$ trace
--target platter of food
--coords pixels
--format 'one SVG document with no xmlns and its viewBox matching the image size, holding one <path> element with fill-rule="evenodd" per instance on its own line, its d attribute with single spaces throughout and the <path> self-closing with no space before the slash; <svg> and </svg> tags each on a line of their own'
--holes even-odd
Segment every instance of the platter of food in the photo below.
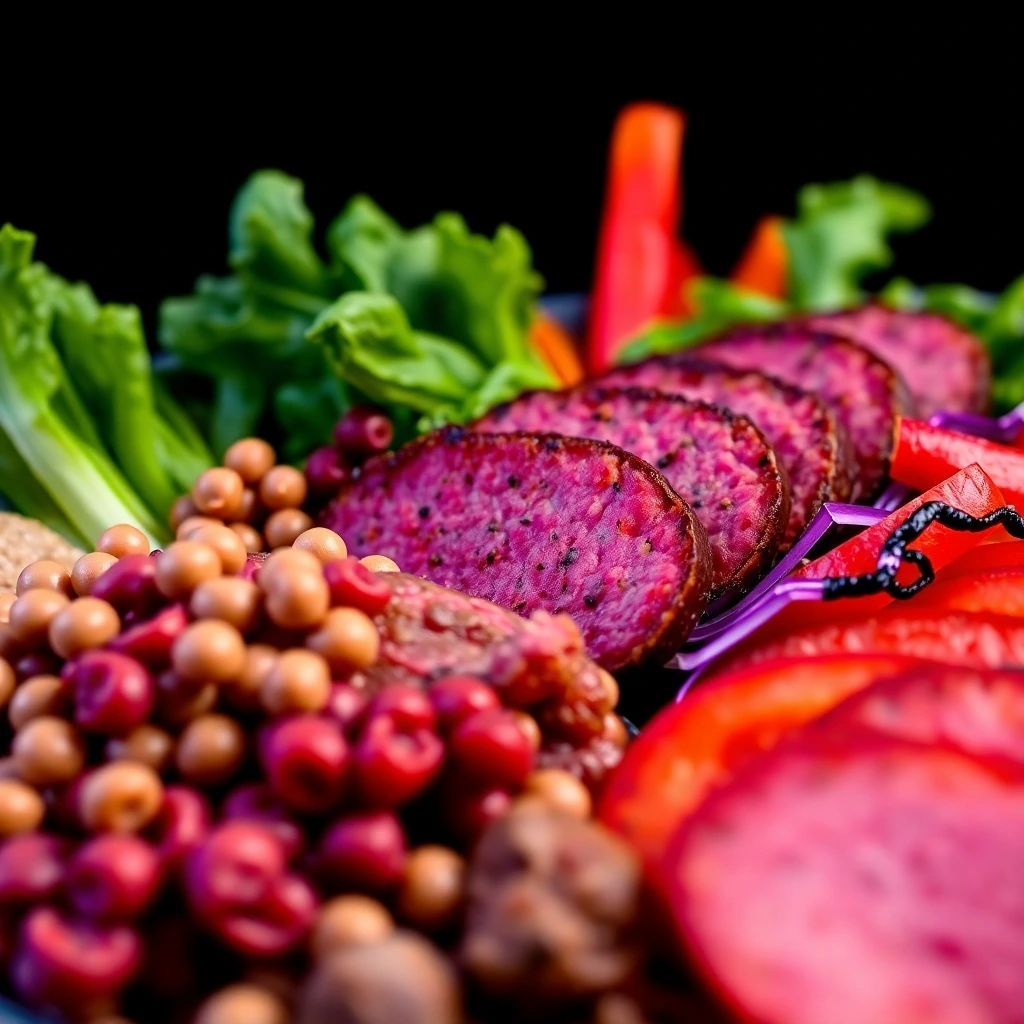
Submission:
<svg viewBox="0 0 1024 1024">
<path fill-rule="evenodd" d="M 575 1024 L 1021 1024 L 1024 1011 L 1024 469 L 1024 277 L 999 295 L 893 278 L 889 237 L 922 227 L 930 208 L 915 192 L 868 177 L 802 189 L 795 218 L 764 217 L 729 279 L 709 277 L 679 235 L 683 113 L 640 103 L 620 112 L 611 141 L 594 281 L 588 295 L 545 295 L 526 239 L 507 225 L 487 239 L 450 212 L 408 231 L 366 196 L 354 196 L 320 236 L 298 180 L 276 170 L 254 173 L 230 207 L 228 271 L 161 305 L 156 338 L 147 339 L 137 307 L 107 304 L 35 258 L 36 237 L 9 224 L 0 227 L 0 537 L 0 1020 L 92 1024 L 480 1024 L 527 1019 Z"/>
</svg>

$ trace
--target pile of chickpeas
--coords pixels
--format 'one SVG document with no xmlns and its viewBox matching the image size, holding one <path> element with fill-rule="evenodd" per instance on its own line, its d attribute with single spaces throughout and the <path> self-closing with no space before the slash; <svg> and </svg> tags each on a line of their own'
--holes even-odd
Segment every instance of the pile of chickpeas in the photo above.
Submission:
<svg viewBox="0 0 1024 1024">
<path fill-rule="evenodd" d="M 384 941 L 398 928 L 416 929 L 447 950 L 457 940 L 468 854 L 484 828 L 517 801 L 539 801 L 585 818 L 591 812 L 589 791 L 567 772 L 534 769 L 541 731 L 530 715 L 506 707 L 481 679 L 454 675 L 423 689 L 394 685 L 367 694 L 351 682 L 382 656 L 378 624 L 390 603 L 389 558 L 351 558 L 340 535 L 314 526 L 300 507 L 307 495 L 304 474 L 276 463 L 270 447 L 248 438 L 229 449 L 223 466 L 203 474 L 173 513 L 177 539 L 160 553 L 132 526 L 112 526 L 69 572 L 54 561 L 33 562 L 19 577 L 16 594 L 0 597 L 0 973 L 14 999 L 79 1021 L 191 1021 L 207 1024 L 282 1024 L 293 1019 L 292 996 L 310 967 L 343 947 Z M 269 546 L 265 561 L 248 556 Z"/>
</svg>

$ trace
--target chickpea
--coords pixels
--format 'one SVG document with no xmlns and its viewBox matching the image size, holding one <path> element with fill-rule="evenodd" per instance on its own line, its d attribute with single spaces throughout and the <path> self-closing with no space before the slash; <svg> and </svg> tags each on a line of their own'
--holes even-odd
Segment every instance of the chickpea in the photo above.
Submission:
<svg viewBox="0 0 1024 1024">
<path fill-rule="evenodd" d="M 21 729 L 31 720 L 45 716 L 61 718 L 66 715 L 70 702 L 69 695 L 60 678 L 53 675 L 38 675 L 25 680 L 13 693 L 8 708 L 8 715 L 11 725 L 16 731 Z"/>
<path fill-rule="evenodd" d="M 247 554 L 244 544 L 234 531 L 223 525 L 224 524 L 203 524 L 192 530 L 188 539 L 192 541 L 208 545 L 217 553 L 224 573 L 233 575 L 242 569 L 246 561 Z"/>
<path fill-rule="evenodd" d="M 598 674 L 605 691 L 608 709 L 613 709 L 618 705 L 620 693 L 617 681 L 614 676 L 606 670 L 599 667 Z"/>
<path fill-rule="evenodd" d="M 294 648 L 280 654 L 268 673 L 261 689 L 261 701 L 266 710 L 275 715 L 321 711 L 326 705 L 330 696 L 331 680 L 330 669 L 325 659 L 313 652 Z"/>
<path fill-rule="evenodd" d="M 71 573 L 72 584 L 76 594 L 80 596 L 89 596 L 99 577 L 118 560 L 116 556 L 106 552 L 97 551 L 83 555 L 76 561 Z"/>
<path fill-rule="evenodd" d="M 173 502 L 168 516 L 168 520 L 171 530 L 176 533 L 180 525 L 190 517 L 194 516 L 199 512 L 190 495 L 182 495 Z"/>
<path fill-rule="evenodd" d="M 186 781 L 198 786 L 215 786 L 225 783 L 235 775 L 243 763 L 246 753 L 246 736 L 244 730 L 234 718 L 218 714 L 207 714 L 196 718 L 188 724 L 179 737 L 176 754 L 176 764 L 179 772 Z"/>
<path fill-rule="evenodd" d="M 542 741 L 542 736 L 540 728 L 535 718 L 527 712 L 521 711 L 514 711 L 513 714 L 520 728 L 526 736 L 531 746 L 535 752 L 540 749 Z"/>
<path fill-rule="evenodd" d="M 348 553 L 345 541 L 334 531 L 321 527 L 313 527 L 300 534 L 293 542 L 293 547 L 308 551 L 316 557 L 321 563 L 325 563 L 346 558 Z"/>
<path fill-rule="evenodd" d="M 222 989 L 206 999 L 200 1007 L 194 1020 L 194 1024 L 287 1024 L 292 1018 L 283 1002 L 276 996 L 262 987 L 249 984 L 234 984 Z"/>
<path fill-rule="evenodd" d="M 525 787 L 525 798 L 537 798 L 551 808 L 580 819 L 588 819 L 592 813 L 592 800 L 588 788 L 569 772 L 558 769 L 540 769 L 535 771 L 528 777 Z"/>
<path fill-rule="evenodd" d="M 222 520 L 234 520 L 240 508 L 244 486 L 243 478 L 234 470 L 224 467 L 216 467 L 205 471 L 197 478 L 192 491 L 192 498 L 200 513 L 213 516 Z"/>
<path fill-rule="evenodd" d="M 108 528 L 101 536 L 96 545 L 96 550 L 112 554 L 116 559 L 132 554 L 148 554 L 151 549 L 147 536 L 140 530 L 128 524 L 120 524 Z"/>
<path fill-rule="evenodd" d="M 11 755 L 4 757 L 0 757 L 0 779 L 14 779 L 20 781 L 15 760 Z"/>
<path fill-rule="evenodd" d="M 412 851 L 408 858 L 401 887 L 398 894 L 397 905 L 400 915 L 418 928 L 429 931 L 445 927 L 454 922 L 463 903 L 465 892 L 466 862 L 454 851 L 444 847 L 428 845 Z"/>
<path fill-rule="evenodd" d="M 0 783 L 0 837 L 6 837 L 20 833 L 34 831 L 41 823 L 45 815 L 45 804 L 39 793 L 33 788 L 20 781 L 4 778 Z"/>
<path fill-rule="evenodd" d="M 169 733 L 155 725 L 144 723 L 136 728 L 126 736 L 109 739 L 104 750 L 109 761 L 125 760 L 138 762 L 151 768 L 159 774 L 163 773 L 170 764 L 174 753 L 175 740 Z"/>
<path fill-rule="evenodd" d="M 341 675 L 368 668 L 376 662 L 380 648 L 380 636 L 374 621 L 359 609 L 348 607 L 337 607 L 329 610 L 322 624 L 306 637 L 306 646 L 325 658 L 334 672 Z"/>
<path fill-rule="evenodd" d="M 158 716 L 163 723 L 172 728 L 183 727 L 196 718 L 212 710 L 218 700 L 218 688 L 212 683 L 196 684 L 179 679 L 172 670 L 162 674 L 157 681 L 157 708 Z"/>
<path fill-rule="evenodd" d="M 155 569 L 156 584 L 161 593 L 173 600 L 185 600 L 199 584 L 222 575 L 222 564 L 215 550 L 207 545 L 188 540 L 175 541 L 159 556 Z"/>
<path fill-rule="evenodd" d="M 375 572 L 400 572 L 401 570 L 397 563 L 386 556 L 380 555 L 369 555 L 360 559 L 360 562 L 368 569 Z"/>
<path fill-rule="evenodd" d="M 240 676 L 245 664 L 245 643 L 239 631 L 227 622 L 213 619 L 196 621 L 188 626 L 175 641 L 172 648 L 172 668 L 182 680 L 195 683 L 206 682 L 217 684 L 229 683 Z"/>
<path fill-rule="evenodd" d="M 278 579 L 296 572 L 304 572 L 315 576 L 322 575 L 322 566 L 318 559 L 308 551 L 292 547 L 285 547 L 272 552 L 261 568 L 258 579 L 258 585 L 267 593 Z"/>
<path fill-rule="evenodd" d="M 11 699 L 17 685 L 15 673 L 9 662 L 5 658 L 0 658 L 0 710 L 6 707 Z"/>
<path fill-rule="evenodd" d="M 222 521 L 213 517 L 197 514 L 188 517 L 181 522 L 176 530 L 176 540 L 188 540 L 192 539 L 192 534 L 200 527 L 209 525 L 216 526 L 224 525 Z"/>
<path fill-rule="evenodd" d="M 313 527 L 313 519 L 299 508 L 285 508 L 274 512 L 269 517 L 264 526 L 264 533 L 268 546 L 272 549 L 291 546 L 299 536 Z"/>
<path fill-rule="evenodd" d="M 259 492 L 262 502 L 267 509 L 274 511 L 286 508 L 298 508 L 305 502 L 307 495 L 307 485 L 304 474 L 293 467 L 285 465 L 276 465 L 266 473 L 260 482 Z"/>
<path fill-rule="evenodd" d="M 56 786 L 69 782 L 80 773 L 85 761 L 85 751 L 81 734 L 69 722 L 50 716 L 42 716 L 29 722 L 16 733 L 11 745 L 11 750 L 19 777 L 29 784 L 40 787 Z"/>
<path fill-rule="evenodd" d="M 317 916 L 310 941 L 311 954 L 316 958 L 321 958 L 347 946 L 375 944 L 389 937 L 394 932 L 394 922 L 388 910 L 377 900 L 361 895 L 348 895 L 334 898 L 323 904 Z"/>
<path fill-rule="evenodd" d="M 237 441 L 228 448 L 224 455 L 223 464 L 238 474 L 246 484 L 257 484 L 275 465 L 276 455 L 271 445 L 260 438 L 250 437 Z"/>
<path fill-rule="evenodd" d="M 160 810 L 163 800 L 163 786 L 157 774 L 148 766 L 132 761 L 116 761 L 99 767 L 85 776 L 78 791 L 78 813 L 84 827 L 90 832 L 136 832 L 148 825 Z"/>
<path fill-rule="evenodd" d="M 224 695 L 228 703 L 235 709 L 241 711 L 253 711 L 261 706 L 261 692 L 266 679 L 279 657 L 278 650 L 268 645 L 260 644 L 252 644 L 246 647 L 245 665 L 240 676 L 226 687 Z"/>
<path fill-rule="evenodd" d="M 10 609 L 17 597 L 15 593 L 4 593 L 0 595 L 0 624 L 5 624 L 9 622 L 9 617 Z"/>
<path fill-rule="evenodd" d="M 274 571 L 269 589 L 263 587 L 266 594 L 265 606 L 267 614 L 274 623 L 286 629 L 300 630 L 314 628 L 323 621 L 330 607 L 330 592 L 318 562 L 316 573 L 301 570 L 293 571 L 288 569 Z M 260 585 L 264 583 L 261 572 Z"/>
<path fill-rule="evenodd" d="M 229 529 L 236 533 L 242 541 L 248 553 L 252 554 L 261 552 L 266 549 L 263 538 L 259 531 L 247 523 L 243 522 L 237 522 L 229 524 Z"/>
<path fill-rule="evenodd" d="M 78 598 L 56 613 L 49 624 L 48 635 L 50 646 L 58 656 L 68 659 L 85 650 L 101 647 L 119 634 L 121 623 L 117 611 L 107 602 L 90 596 Z"/>
<path fill-rule="evenodd" d="M 0 656 L 10 663 L 16 661 L 24 652 L 25 645 L 19 640 L 15 636 L 8 622 L 4 622 L 0 624 Z"/>
<path fill-rule="evenodd" d="M 253 581 L 234 577 L 221 577 L 206 581 L 198 586 L 193 593 L 189 607 L 192 616 L 198 619 L 216 619 L 225 621 L 244 634 L 250 632 L 259 624 L 263 596 Z"/>
<path fill-rule="evenodd" d="M 603 738 L 609 740 L 619 747 L 625 747 L 629 740 L 629 735 L 625 725 L 620 717 L 615 712 L 610 712 L 604 716 L 604 727 Z"/>
<path fill-rule="evenodd" d="M 238 522 L 247 523 L 251 523 L 262 513 L 262 508 L 257 491 L 249 486 L 244 489 L 236 518 Z"/>
<path fill-rule="evenodd" d="M 45 642 L 51 621 L 61 611 L 67 608 L 70 603 L 66 595 L 58 591 L 41 589 L 28 591 L 16 599 L 10 610 L 8 627 L 13 638 L 27 647 L 36 647 Z"/>
<path fill-rule="evenodd" d="M 69 598 L 74 594 L 70 572 L 62 564 L 50 559 L 43 559 L 32 562 L 21 571 L 16 584 L 16 594 L 21 596 L 31 590 L 44 589 L 58 592 Z"/>
</svg>

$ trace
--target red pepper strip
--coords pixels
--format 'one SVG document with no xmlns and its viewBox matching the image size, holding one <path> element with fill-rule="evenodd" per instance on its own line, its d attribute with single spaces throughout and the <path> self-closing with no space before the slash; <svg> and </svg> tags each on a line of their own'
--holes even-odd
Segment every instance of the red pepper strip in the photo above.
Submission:
<svg viewBox="0 0 1024 1024">
<path fill-rule="evenodd" d="M 781 299 L 786 295 L 788 287 L 788 254 L 782 229 L 784 220 L 776 216 L 769 216 L 761 219 L 755 228 L 747 247 L 731 275 L 731 282 L 739 287 L 771 297 Z"/>
<path fill-rule="evenodd" d="M 716 669 L 716 673 L 783 657 L 803 657 L 862 653 L 896 654 L 976 668 L 1024 668 L 1024 621 L 1013 617 L 979 612 L 947 612 L 940 609 L 918 608 L 911 602 L 890 607 L 875 617 L 838 620 L 772 638 L 766 642 L 749 641 L 730 652 Z"/>
<path fill-rule="evenodd" d="M 864 657 L 843 656 L 820 659 L 786 659 L 729 674 L 697 688 L 682 701 L 660 712 L 627 749 L 623 760 L 610 777 L 599 804 L 598 815 L 603 823 L 623 835 L 650 866 L 656 863 L 681 818 L 693 811 L 711 787 L 725 779 L 750 757 L 774 745 L 785 733 L 823 714 L 852 693 L 881 678 L 897 674 L 917 662 L 895 655 Z"/>
<path fill-rule="evenodd" d="M 1019 540 L 1003 540 L 998 543 L 984 543 L 954 561 L 938 573 L 938 579 L 942 580 L 974 575 L 989 571 L 1019 567 L 1024 567 L 1024 543 Z"/>
<path fill-rule="evenodd" d="M 919 491 L 931 487 L 957 470 L 974 463 L 979 464 L 1005 496 L 1007 502 L 1024 511 L 1024 451 L 911 419 L 899 419 L 897 423 L 890 472 L 891 478 Z"/>
<path fill-rule="evenodd" d="M 1018 566 L 949 579 L 939 580 L 916 595 L 913 601 L 915 607 L 941 609 L 949 611 L 987 612 L 1020 618 L 1024 616 L 1024 567 Z"/>
<path fill-rule="evenodd" d="M 531 325 L 529 337 L 532 346 L 557 376 L 562 387 L 571 387 L 581 382 L 584 377 L 584 371 L 578 355 L 576 345 L 571 335 L 555 320 L 542 314 L 538 314 Z"/>
<path fill-rule="evenodd" d="M 698 272 L 697 263 L 677 239 L 681 208 L 681 169 L 685 116 L 681 110 L 657 104 L 646 103 L 627 106 L 616 120 L 610 148 L 608 175 L 588 329 L 587 364 L 593 374 L 610 368 L 621 346 L 645 324 L 661 315 L 680 315 L 684 281 Z"/>
</svg>

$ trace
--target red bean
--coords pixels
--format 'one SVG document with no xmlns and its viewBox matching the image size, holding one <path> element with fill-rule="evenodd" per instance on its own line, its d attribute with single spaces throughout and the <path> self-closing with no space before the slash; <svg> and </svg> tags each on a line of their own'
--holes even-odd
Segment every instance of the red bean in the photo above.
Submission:
<svg viewBox="0 0 1024 1024">
<path fill-rule="evenodd" d="M 69 864 L 66 883 L 69 901 L 76 912 L 84 918 L 99 923 L 134 920 L 146 910 L 156 896 L 160 881 L 160 858 L 149 844 L 133 835 L 108 834 L 91 839 L 79 849 Z"/>
<path fill-rule="evenodd" d="M 71 842 L 61 837 L 36 832 L 19 835 L 6 839 L 0 847 L 0 906 L 19 906 L 39 903 L 52 898 L 59 892 L 63 882 L 65 862 L 71 851 Z"/>
<path fill-rule="evenodd" d="M 322 714 L 338 722 L 347 735 L 352 735 L 362 720 L 367 704 L 367 699 L 363 693 L 346 683 L 333 683 L 327 705 L 323 710 Z"/>
<path fill-rule="evenodd" d="M 400 822 L 392 812 L 383 811 L 355 815 L 338 820 L 324 833 L 315 860 L 318 873 L 330 890 L 373 894 L 393 890 L 402 879 L 407 852 L 405 836 Z"/>
<path fill-rule="evenodd" d="M 435 729 L 436 717 L 434 709 L 426 693 L 422 690 L 414 687 L 398 684 L 392 684 L 384 687 L 370 699 L 367 709 L 366 717 L 368 721 L 378 716 L 385 715 L 391 717 L 401 729 Z"/>
<path fill-rule="evenodd" d="M 154 681 L 145 666 L 135 659 L 113 651 L 91 649 L 66 664 L 61 677 L 72 690 L 75 707 L 75 721 L 84 731 L 109 736 L 124 735 L 147 720 L 153 708 L 155 697 Z"/>
<path fill-rule="evenodd" d="M 438 775 L 444 762 L 445 745 L 431 729 L 403 723 L 398 714 L 377 714 L 368 721 L 354 750 L 353 765 L 355 787 L 365 802 L 372 807 L 396 808 L 407 804 L 426 790 Z"/>
<path fill-rule="evenodd" d="M 350 556 L 345 558 L 327 563 L 323 568 L 324 577 L 328 584 L 332 606 L 352 606 L 371 616 L 384 612 L 391 598 L 391 589 L 381 577 L 366 567 L 356 557 Z"/>
<path fill-rule="evenodd" d="M 501 708 L 482 710 L 467 718 L 456 727 L 449 738 L 449 753 L 455 765 L 479 786 L 521 787 L 534 767 L 535 752 L 529 738 L 517 722 L 514 712 Z"/>
<path fill-rule="evenodd" d="M 308 458 L 304 470 L 310 494 L 319 499 L 333 497 L 350 473 L 348 462 L 339 450 L 333 446 L 324 446 L 314 450 Z"/>
<path fill-rule="evenodd" d="M 188 855 L 201 844 L 209 831 L 212 814 L 207 799 L 196 790 L 183 786 L 170 786 L 165 789 L 162 807 L 156 819 L 148 828 L 145 834 L 154 844 L 165 870 L 170 873 L 178 871 Z"/>
<path fill-rule="evenodd" d="M 449 676 L 432 684 L 427 692 L 438 718 L 438 730 L 445 735 L 467 718 L 480 711 L 501 707 L 501 703 L 494 689 L 479 678 L 472 676 Z"/>
<path fill-rule="evenodd" d="M 337 445 L 346 455 L 365 456 L 386 450 L 390 445 L 394 437 L 394 428 L 389 418 L 378 408 L 368 405 L 361 405 L 353 408 L 343 415 L 336 425 L 334 431 L 334 438 Z"/>
<path fill-rule="evenodd" d="M 184 606 L 176 603 L 161 610 L 147 620 L 132 626 L 108 643 L 107 648 L 136 658 L 158 673 L 169 666 L 173 643 L 190 623 Z"/>
<path fill-rule="evenodd" d="M 339 725 L 330 719 L 313 715 L 297 715 L 273 723 L 260 742 L 260 755 L 266 776 L 272 790 L 287 806 L 300 812 L 316 814 L 327 812 L 337 805 L 343 794 L 350 761 L 349 750 Z"/>
<path fill-rule="evenodd" d="M 287 859 L 293 863 L 304 853 L 305 837 L 303 827 L 291 815 L 282 802 L 268 786 L 260 783 L 251 783 L 235 789 L 227 796 L 222 809 L 225 820 L 245 820 L 258 822 L 270 829 L 284 847 Z"/>
<path fill-rule="evenodd" d="M 479 791 L 467 790 L 465 779 L 453 777 L 445 790 L 445 796 L 442 804 L 447 824 L 454 837 L 467 846 L 472 844 L 489 824 L 508 813 L 513 798 L 507 790 L 496 788 Z"/>
<path fill-rule="evenodd" d="M 126 623 L 141 621 L 150 617 L 168 602 L 156 587 L 156 567 L 158 559 L 146 554 L 132 554 L 121 558 L 102 574 L 93 585 L 91 596 L 108 602 L 116 609 Z"/>
</svg>

